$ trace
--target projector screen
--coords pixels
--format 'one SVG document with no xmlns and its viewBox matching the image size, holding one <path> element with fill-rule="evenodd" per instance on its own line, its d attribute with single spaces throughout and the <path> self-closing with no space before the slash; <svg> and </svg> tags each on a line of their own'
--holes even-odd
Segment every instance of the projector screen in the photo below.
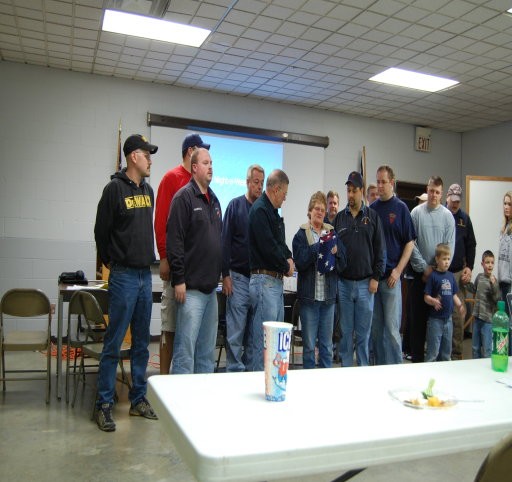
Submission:
<svg viewBox="0 0 512 482">
<path fill-rule="evenodd" d="M 210 152 L 213 163 L 213 179 L 210 186 L 219 198 L 223 215 L 230 200 L 247 192 L 245 183 L 247 168 L 252 164 L 258 163 L 264 168 L 266 177 L 273 169 L 280 168 L 286 172 L 290 180 L 287 199 L 284 203 L 281 212 L 285 222 L 286 239 L 289 248 L 292 249 L 292 240 L 300 225 L 306 221 L 307 208 L 310 197 L 313 192 L 324 189 L 324 149 L 320 147 L 274 142 L 199 132 L 203 141 L 211 145 Z M 184 138 L 193 131 L 157 126 L 151 126 L 151 142 L 159 147 L 158 151 L 152 158 L 150 183 L 156 194 L 161 179 L 166 172 L 181 163 L 181 146 Z M 159 254 L 155 248 L 157 259 Z"/>
<path fill-rule="evenodd" d="M 203 141 L 211 145 L 210 152 L 213 162 L 213 177 L 210 187 L 216 194 L 220 202 L 223 214 L 230 200 L 246 192 L 246 176 L 248 167 L 253 164 L 258 164 L 263 167 L 266 175 L 276 168 L 282 169 L 283 161 L 283 145 L 279 143 L 228 137 L 210 134 L 206 135 L 201 135 Z"/>
</svg>

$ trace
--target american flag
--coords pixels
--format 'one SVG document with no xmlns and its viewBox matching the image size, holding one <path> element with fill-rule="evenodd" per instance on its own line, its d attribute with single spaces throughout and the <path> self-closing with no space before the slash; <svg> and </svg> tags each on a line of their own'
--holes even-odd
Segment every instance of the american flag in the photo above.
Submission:
<svg viewBox="0 0 512 482">
<path fill-rule="evenodd" d="M 320 243 L 317 264 L 317 270 L 322 274 L 324 274 L 334 270 L 335 266 L 335 256 L 332 252 L 332 248 L 336 245 L 337 240 L 336 235 L 334 229 L 328 233 L 321 235 L 319 243 Z"/>
</svg>

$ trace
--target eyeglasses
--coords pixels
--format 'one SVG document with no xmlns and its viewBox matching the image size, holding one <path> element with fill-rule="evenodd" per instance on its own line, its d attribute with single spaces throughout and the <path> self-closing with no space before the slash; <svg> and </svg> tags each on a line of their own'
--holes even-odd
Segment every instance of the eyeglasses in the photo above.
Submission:
<svg viewBox="0 0 512 482">
<path fill-rule="evenodd" d="M 137 154 L 142 154 L 148 161 L 151 160 L 151 155 L 149 153 L 145 153 L 141 151 L 136 151 Z"/>
<path fill-rule="evenodd" d="M 287 195 L 288 190 L 284 191 L 284 189 L 280 186 L 278 186 L 278 190 L 283 192 L 284 199 L 285 197 L 286 199 Z"/>
</svg>

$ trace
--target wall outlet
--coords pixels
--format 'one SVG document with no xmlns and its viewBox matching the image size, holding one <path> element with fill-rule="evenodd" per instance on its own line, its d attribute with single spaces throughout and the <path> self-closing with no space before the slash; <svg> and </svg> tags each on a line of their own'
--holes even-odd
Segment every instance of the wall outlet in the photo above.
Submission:
<svg viewBox="0 0 512 482">
<path fill-rule="evenodd" d="M 55 310 L 56 306 L 53 302 L 51 305 L 51 314 L 55 314 Z"/>
</svg>

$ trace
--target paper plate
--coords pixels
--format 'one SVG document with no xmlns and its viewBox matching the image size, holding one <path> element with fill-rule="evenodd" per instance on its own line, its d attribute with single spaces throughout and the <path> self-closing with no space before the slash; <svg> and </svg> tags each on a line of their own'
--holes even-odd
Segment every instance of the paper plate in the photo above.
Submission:
<svg viewBox="0 0 512 482">
<path fill-rule="evenodd" d="M 411 408 L 420 409 L 431 409 L 436 410 L 450 408 L 457 404 L 457 399 L 452 395 L 438 391 L 433 391 L 434 399 L 425 399 L 421 390 L 413 389 L 404 389 L 402 388 L 389 391 L 390 396 L 404 405 Z"/>
</svg>

